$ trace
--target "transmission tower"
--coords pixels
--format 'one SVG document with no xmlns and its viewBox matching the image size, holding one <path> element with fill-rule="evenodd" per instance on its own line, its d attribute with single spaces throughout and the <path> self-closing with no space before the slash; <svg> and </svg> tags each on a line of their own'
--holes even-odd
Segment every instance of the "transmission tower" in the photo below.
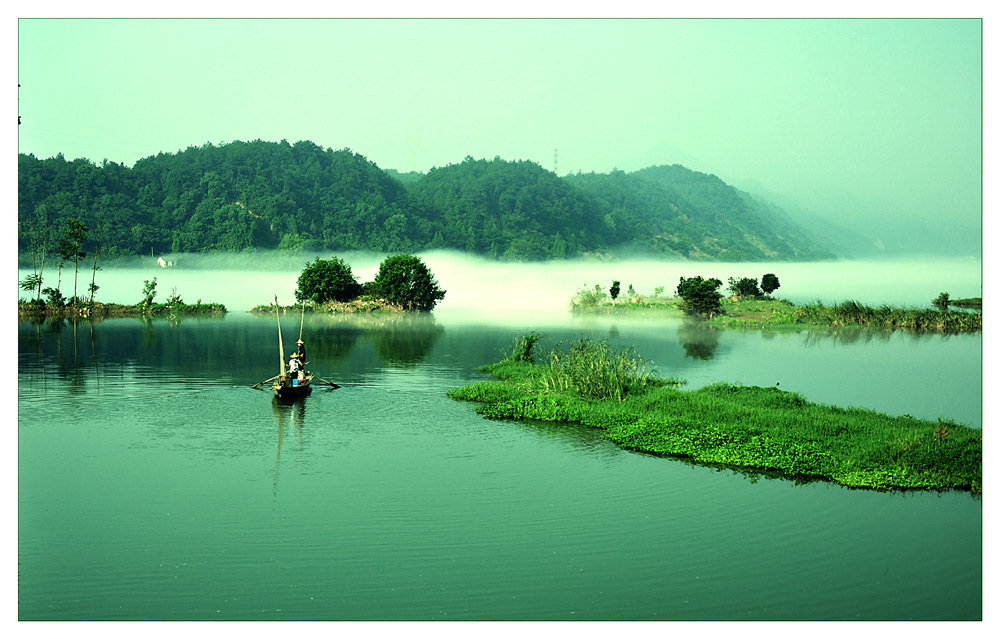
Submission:
<svg viewBox="0 0 1000 639">
<path fill-rule="evenodd" d="M 553 171 L 557 176 L 558 174 L 558 149 L 555 149 L 554 152 Z"/>
</svg>

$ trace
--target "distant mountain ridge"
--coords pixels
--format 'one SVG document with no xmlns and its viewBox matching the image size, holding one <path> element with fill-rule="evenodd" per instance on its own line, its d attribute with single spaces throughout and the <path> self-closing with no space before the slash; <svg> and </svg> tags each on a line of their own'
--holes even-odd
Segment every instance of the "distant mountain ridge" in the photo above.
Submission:
<svg viewBox="0 0 1000 639">
<path fill-rule="evenodd" d="M 294 143 L 255 141 L 192 147 L 174 154 L 162 153 L 138 161 L 132 168 L 111 162 L 67 161 L 60 155 L 43 161 L 25 153 L 18 156 L 18 248 L 25 254 L 47 237 L 49 251 L 55 246 L 63 219 L 80 218 L 91 230 L 90 243 L 95 245 L 100 228 L 101 252 L 106 257 L 184 252 L 278 250 L 406 252 L 450 248 L 505 261 L 559 259 L 583 256 L 615 257 L 634 254 L 691 260 L 741 261 L 829 259 L 835 255 L 777 208 L 740 191 L 715 177 L 677 165 L 652 167 L 631 173 L 581 174 L 559 177 L 534 162 L 472 159 L 421 173 L 384 170 L 353 151 L 324 149 L 306 140 Z"/>
</svg>

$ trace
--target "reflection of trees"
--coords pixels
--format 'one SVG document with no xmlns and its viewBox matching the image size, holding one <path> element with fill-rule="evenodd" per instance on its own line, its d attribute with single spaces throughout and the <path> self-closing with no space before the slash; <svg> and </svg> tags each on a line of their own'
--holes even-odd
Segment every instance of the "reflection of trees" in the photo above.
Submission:
<svg viewBox="0 0 1000 639">
<path fill-rule="evenodd" d="M 849 345 L 859 343 L 887 342 L 897 335 L 904 335 L 911 339 L 917 340 L 930 338 L 937 339 L 942 337 L 942 333 L 932 332 L 921 332 L 894 330 L 876 327 L 850 326 L 844 327 L 833 326 L 829 327 L 792 328 L 778 327 L 759 329 L 748 328 L 744 329 L 725 329 L 751 333 L 758 332 L 763 339 L 773 339 L 779 335 L 796 335 L 801 336 L 806 346 L 832 341 L 837 344 Z"/>
<path fill-rule="evenodd" d="M 362 333 L 360 329 L 353 327 L 348 327 L 342 330 L 317 330 L 302 336 L 307 349 L 307 355 L 311 361 L 316 361 L 320 358 L 336 362 L 342 360 L 348 356 Z"/>
<path fill-rule="evenodd" d="M 404 367 L 411 367 L 420 362 L 429 352 L 443 331 L 443 327 L 437 326 L 431 315 L 407 316 L 397 316 L 372 328 L 367 336 L 372 341 L 379 356 L 386 363 Z"/>
<path fill-rule="evenodd" d="M 699 321 L 686 320 L 679 326 L 677 331 L 679 342 L 684 349 L 687 357 L 704 360 L 712 359 L 718 347 L 722 329 Z"/>
<path fill-rule="evenodd" d="M 67 382 L 67 390 L 73 394 L 81 394 L 85 392 L 86 386 L 86 376 L 81 366 L 78 345 L 78 323 L 75 319 L 70 322 L 72 329 L 70 335 L 72 340 L 71 353 L 65 352 L 62 347 L 62 338 L 58 342 L 57 375 Z M 63 331 L 61 323 L 55 331 L 61 338 Z"/>
<path fill-rule="evenodd" d="M 26 373 L 39 371 L 43 357 L 54 364 L 59 375 L 68 380 L 78 374 L 89 380 L 97 368 L 116 370 L 122 366 L 130 366 L 188 379 L 232 380 L 249 385 L 274 375 L 279 365 L 277 331 L 273 316 L 259 319 L 190 318 L 176 325 L 164 318 L 123 318 L 79 321 L 76 325 L 64 318 L 19 322 L 20 364 Z M 348 316 L 307 315 L 303 335 L 309 357 L 319 375 L 336 369 L 351 370 L 359 366 L 379 365 L 412 366 L 424 360 L 444 331 L 429 313 L 407 313 Z M 297 322 L 291 330 L 282 322 L 286 358 L 299 334 Z M 354 352 L 359 340 L 372 346 L 366 352 L 374 361 L 366 364 L 365 354 Z"/>
<path fill-rule="evenodd" d="M 382 363 L 406 367 L 414 366 L 424 359 L 443 332 L 443 327 L 437 325 L 433 315 L 429 313 L 394 313 L 390 314 L 359 314 L 319 317 L 312 319 L 315 336 L 313 340 L 323 357 L 341 358 L 346 357 L 355 341 L 362 336 L 372 344 Z"/>
<path fill-rule="evenodd" d="M 836 327 L 813 329 L 802 331 L 804 342 L 807 346 L 827 341 L 845 345 L 860 343 L 887 342 L 892 338 L 894 331 L 880 328 L 858 327 L 853 326 L 849 327 Z M 911 333 L 915 337 L 921 337 L 922 335 Z"/>
</svg>

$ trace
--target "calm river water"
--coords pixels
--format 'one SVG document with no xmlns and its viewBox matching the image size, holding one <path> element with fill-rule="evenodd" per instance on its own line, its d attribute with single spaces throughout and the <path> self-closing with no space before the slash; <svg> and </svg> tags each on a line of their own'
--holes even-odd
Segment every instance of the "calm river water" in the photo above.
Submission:
<svg viewBox="0 0 1000 639">
<path fill-rule="evenodd" d="M 315 372 L 343 387 L 319 390 L 296 404 L 280 405 L 251 385 L 273 375 L 278 364 L 275 319 L 235 311 L 220 320 L 19 323 L 18 492 L 19 618 L 31 620 L 964 620 L 982 618 L 983 502 L 965 493 L 879 493 L 766 479 L 627 452 L 580 427 L 487 421 L 470 404 L 449 400 L 445 390 L 484 377 L 475 367 L 497 360 L 518 334 L 534 329 L 544 334 L 543 348 L 584 336 L 635 346 L 667 375 L 685 378 L 693 388 L 716 380 L 773 386 L 800 392 L 810 400 L 982 426 L 982 337 L 866 333 L 714 331 L 664 319 L 635 320 L 468 316 L 442 308 L 433 315 L 365 318 L 306 317 L 303 331 Z M 285 344 L 297 338 L 299 317 L 283 317 Z"/>
</svg>

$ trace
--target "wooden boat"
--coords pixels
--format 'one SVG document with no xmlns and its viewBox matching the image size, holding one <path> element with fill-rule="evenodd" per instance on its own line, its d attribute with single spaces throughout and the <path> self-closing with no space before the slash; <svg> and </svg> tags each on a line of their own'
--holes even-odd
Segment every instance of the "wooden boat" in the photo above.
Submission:
<svg viewBox="0 0 1000 639">
<path fill-rule="evenodd" d="M 304 371 L 303 379 L 299 380 L 295 375 L 288 374 L 282 375 L 275 379 L 272 385 L 275 395 L 282 400 L 293 400 L 308 395 L 311 391 L 311 384 L 315 376 L 308 371 Z"/>
<path fill-rule="evenodd" d="M 280 323 L 280 312 L 276 295 L 275 303 L 278 332 L 280 367 L 280 373 L 274 380 L 272 386 L 274 393 L 279 400 L 294 400 L 308 395 L 311 391 L 311 384 L 315 376 L 304 368 L 306 362 L 301 362 L 302 374 L 287 372 Z M 302 324 L 300 324 L 300 339 L 301 341 Z M 304 323 L 304 302 L 302 323 Z"/>
<path fill-rule="evenodd" d="M 297 372 L 293 373 L 289 371 L 286 365 L 280 323 L 280 312 L 276 295 L 275 304 L 278 329 L 279 355 L 279 374 L 273 377 L 255 384 L 251 388 L 258 388 L 269 382 L 273 382 L 272 388 L 276 397 L 280 400 L 293 400 L 304 397 L 310 393 L 312 384 L 315 379 L 333 389 L 339 388 L 339 385 L 324 379 L 304 368 L 308 362 L 301 362 L 302 372 L 301 379 Z M 299 340 L 301 343 L 304 320 L 304 302 L 302 319 L 300 325 Z"/>
</svg>

